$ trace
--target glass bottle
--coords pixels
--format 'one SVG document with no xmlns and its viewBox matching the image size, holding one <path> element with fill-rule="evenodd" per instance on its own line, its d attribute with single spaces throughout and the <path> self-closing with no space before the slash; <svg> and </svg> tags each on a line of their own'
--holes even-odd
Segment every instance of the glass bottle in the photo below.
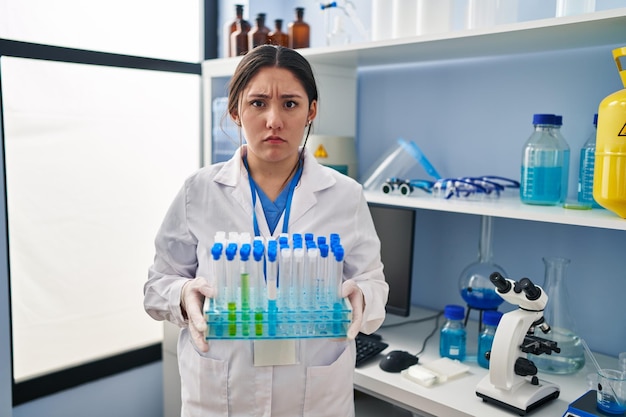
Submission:
<svg viewBox="0 0 626 417">
<path fill-rule="evenodd" d="M 497 294 L 496 289 L 489 279 L 490 275 L 495 272 L 499 272 L 503 276 L 508 276 L 504 269 L 492 261 L 492 230 L 493 220 L 491 216 L 481 216 L 481 232 L 479 242 L 479 255 L 478 260 L 470 264 L 460 273 L 459 284 L 461 295 L 464 300 L 467 304 L 468 308 L 482 310 L 491 310 L 495 309 L 505 301 Z"/>
<path fill-rule="evenodd" d="M 484 327 L 479 337 L 478 346 L 477 362 L 482 367 L 488 369 L 489 367 L 489 361 L 487 353 L 491 351 L 496 330 L 503 313 L 496 310 L 487 310 L 483 316 L 483 321 Z"/>
<path fill-rule="evenodd" d="M 285 47 L 289 47 L 289 35 L 282 31 L 282 27 L 283 19 L 275 19 L 275 29 L 268 34 L 268 43 L 275 45 L 283 46 Z"/>
<path fill-rule="evenodd" d="M 562 182 L 561 193 L 561 202 L 565 202 L 568 196 L 569 174 L 570 150 L 569 146 L 562 134 L 561 129 L 563 122 L 563 117 L 560 115 L 555 115 L 555 120 L 553 129 L 552 133 L 556 136 L 560 147 L 563 151 L 563 174 L 561 178 Z"/>
<path fill-rule="evenodd" d="M 310 45 L 310 27 L 308 23 L 304 22 L 303 18 L 304 12 L 304 8 L 300 7 L 295 8 L 296 16 L 295 21 L 289 23 L 288 27 L 289 45 L 292 49 L 303 48 L 308 48 Z"/>
<path fill-rule="evenodd" d="M 466 355 L 466 332 L 463 321 L 465 312 L 464 307 L 457 305 L 446 305 L 444 309 L 444 314 L 446 321 L 440 331 L 440 356 L 463 361 Z"/>
<path fill-rule="evenodd" d="M 578 184 L 578 202 L 590 205 L 594 208 L 601 208 L 601 206 L 597 203 L 593 197 L 593 182 L 595 162 L 596 137 L 597 129 L 597 114 L 595 114 L 593 120 L 594 129 L 592 133 L 582 147 L 580 151 L 580 160 Z"/>
<path fill-rule="evenodd" d="M 334 18 L 334 24 L 332 32 L 328 34 L 327 44 L 330 46 L 335 45 L 344 45 L 349 44 L 350 40 L 349 36 L 344 29 L 342 17 L 343 16 L 337 15 Z"/>
<path fill-rule="evenodd" d="M 248 51 L 248 33 L 250 29 L 250 25 L 244 25 L 240 20 L 237 24 L 237 30 L 231 34 L 231 56 L 236 56 L 245 55 Z"/>
<path fill-rule="evenodd" d="M 564 161 L 569 159 L 569 147 L 565 148 L 554 133 L 555 115 L 551 114 L 534 114 L 533 119 L 534 131 L 524 145 L 522 156 L 520 187 L 520 197 L 522 202 L 527 204 L 548 205 L 556 205 L 564 202 L 562 189 L 564 183 L 563 176 L 568 176 L 565 170 L 570 165 Z"/>
<path fill-rule="evenodd" d="M 224 25 L 223 34 L 223 39 L 222 48 L 224 57 L 237 56 L 232 54 L 231 37 L 232 33 L 237 32 L 237 23 L 241 22 L 242 26 L 246 32 L 250 29 L 250 25 L 248 21 L 243 18 L 244 6 L 238 3 L 235 7 L 235 16 L 234 20 L 228 22 Z"/>
<path fill-rule="evenodd" d="M 265 13 L 259 13 L 256 18 L 256 25 L 249 30 L 248 35 L 248 46 L 249 50 L 261 45 L 268 43 L 268 35 L 270 31 L 268 27 L 264 25 L 266 17 Z"/>
<path fill-rule="evenodd" d="M 557 347 L 560 348 L 560 353 L 552 352 L 553 354 L 529 355 L 529 359 L 542 371 L 557 374 L 572 374 L 581 369 L 585 363 L 584 349 L 579 336 L 577 335 L 575 325 L 569 307 L 569 297 L 565 280 L 565 271 L 571 260 L 565 258 L 551 257 L 544 257 L 543 261 L 545 265 L 545 280 L 542 288 L 548 296 L 548 301 L 544 313 L 544 317 L 551 330 L 546 334 L 541 333 L 539 337 L 557 342 Z"/>
</svg>

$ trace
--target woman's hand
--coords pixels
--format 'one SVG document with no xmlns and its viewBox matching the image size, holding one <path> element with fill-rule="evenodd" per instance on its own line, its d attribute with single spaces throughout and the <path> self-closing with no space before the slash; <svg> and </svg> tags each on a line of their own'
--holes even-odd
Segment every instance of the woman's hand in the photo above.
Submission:
<svg viewBox="0 0 626 417">
<path fill-rule="evenodd" d="M 205 333 L 207 326 L 203 312 L 203 306 L 205 298 L 213 298 L 216 294 L 215 288 L 209 285 L 206 279 L 202 277 L 197 277 L 194 279 L 190 279 L 184 285 L 181 292 L 181 306 L 184 316 L 188 318 L 189 325 L 188 326 L 193 342 L 200 351 L 207 353 L 209 346 L 205 339 Z"/>
<path fill-rule="evenodd" d="M 347 334 L 348 339 L 354 339 L 360 331 L 363 317 L 363 312 L 365 305 L 364 297 L 362 292 L 355 282 L 349 279 L 342 283 L 342 297 L 347 297 L 350 302 L 352 309 L 352 322 L 349 327 Z"/>
</svg>

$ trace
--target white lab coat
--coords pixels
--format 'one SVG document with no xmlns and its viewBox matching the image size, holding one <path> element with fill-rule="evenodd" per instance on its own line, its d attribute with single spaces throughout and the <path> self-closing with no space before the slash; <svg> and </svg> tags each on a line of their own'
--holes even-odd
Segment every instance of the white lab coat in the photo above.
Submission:
<svg viewBox="0 0 626 417">
<path fill-rule="evenodd" d="M 348 417 L 354 415 L 353 394 L 353 374 L 355 359 L 354 342 L 343 339 L 304 339 L 296 341 L 298 364 L 255 367 L 253 363 L 253 341 L 210 340 L 208 353 L 200 353 L 192 343 L 180 306 L 181 288 L 188 278 L 209 276 L 209 256 L 216 231 L 253 232 L 251 193 L 246 170 L 241 162 L 241 153 L 246 151 L 244 146 L 228 161 L 203 168 L 188 178 L 173 202 L 156 237 L 156 254 L 144 291 L 144 306 L 149 315 L 158 320 L 168 320 L 182 327 L 178 345 L 178 357 L 182 388 L 182 417 L 274 417 L 317 416 Z M 361 332 L 374 332 L 384 320 L 388 286 L 384 279 L 380 257 L 380 244 L 360 185 L 350 178 L 321 165 L 307 150 L 301 180 L 294 191 L 288 233 L 313 233 L 317 236 L 328 236 L 332 233 L 339 233 L 345 250 L 344 279 L 355 279 L 366 300 Z M 265 237 L 271 236 L 257 197 L 256 212 L 261 234 Z M 282 230 L 282 218 L 274 232 L 275 238 Z"/>
</svg>

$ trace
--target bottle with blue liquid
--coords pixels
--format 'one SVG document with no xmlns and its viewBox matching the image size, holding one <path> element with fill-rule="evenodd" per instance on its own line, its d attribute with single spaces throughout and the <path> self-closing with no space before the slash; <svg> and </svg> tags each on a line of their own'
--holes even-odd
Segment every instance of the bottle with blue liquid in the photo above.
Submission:
<svg viewBox="0 0 626 417">
<path fill-rule="evenodd" d="M 597 123 L 598 114 L 595 114 L 593 120 L 593 131 L 580 150 L 580 160 L 578 186 L 578 202 L 582 204 L 589 205 L 594 208 L 601 208 L 601 206 L 597 203 L 593 197 L 593 186 L 595 163 Z"/>
<path fill-rule="evenodd" d="M 465 311 L 463 306 L 457 305 L 446 305 L 444 309 L 444 315 L 446 321 L 440 331 L 440 356 L 463 361 L 466 355 L 466 330 L 464 326 L 464 319 Z"/>
<path fill-rule="evenodd" d="M 522 156 L 520 190 L 520 198 L 523 203 L 539 205 L 556 205 L 561 204 L 566 200 L 569 166 L 569 146 L 558 130 L 557 125 L 560 129 L 560 124 L 556 116 L 552 114 L 534 114 L 533 119 L 534 131 L 525 143 Z"/>
<path fill-rule="evenodd" d="M 503 314 L 496 310 L 488 310 L 483 313 L 483 323 L 484 327 L 479 337 L 478 346 L 477 362 L 482 367 L 488 369 L 489 367 L 489 360 L 487 354 L 491 350 L 497 327 Z"/>
</svg>

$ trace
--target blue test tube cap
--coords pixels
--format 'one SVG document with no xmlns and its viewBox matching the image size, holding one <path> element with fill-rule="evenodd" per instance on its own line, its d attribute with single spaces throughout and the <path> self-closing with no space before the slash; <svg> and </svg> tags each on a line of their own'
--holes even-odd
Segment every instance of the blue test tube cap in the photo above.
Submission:
<svg viewBox="0 0 626 417">
<path fill-rule="evenodd" d="M 243 261 L 248 261 L 251 251 L 251 245 L 247 243 L 242 245 L 241 244 L 240 253 L 240 259 Z"/>
<path fill-rule="evenodd" d="M 275 244 L 272 245 L 270 241 L 270 245 L 268 245 L 267 253 L 268 259 L 271 262 L 275 262 L 277 257 L 277 245 Z"/>
<path fill-rule="evenodd" d="M 237 247 L 236 243 L 229 243 L 227 247 L 225 253 L 228 260 L 231 261 L 235 258 L 237 251 Z"/>
<path fill-rule="evenodd" d="M 329 246 L 328 245 L 324 243 L 325 244 L 319 244 L 319 249 L 321 257 L 324 258 L 328 257 L 329 250 Z"/>
<path fill-rule="evenodd" d="M 334 247 L 334 251 L 333 251 L 335 258 L 336 261 L 339 262 L 343 261 L 344 257 L 344 249 L 341 245 L 337 245 Z"/>
<path fill-rule="evenodd" d="M 223 248 L 223 244 L 218 242 L 216 243 L 214 243 L 214 244 L 211 251 L 212 256 L 214 260 L 219 260 L 220 257 L 222 253 Z"/>
<path fill-rule="evenodd" d="M 315 240 L 314 239 L 314 234 L 312 233 L 305 233 L 304 238 L 306 242 Z"/>
<path fill-rule="evenodd" d="M 255 261 L 259 262 L 262 260 L 264 252 L 264 248 L 262 244 L 255 244 L 254 247 L 253 252 L 253 256 Z"/>
<path fill-rule="evenodd" d="M 326 237 L 324 236 L 318 236 L 317 241 L 318 247 L 322 245 L 322 244 L 326 244 Z"/>
</svg>

